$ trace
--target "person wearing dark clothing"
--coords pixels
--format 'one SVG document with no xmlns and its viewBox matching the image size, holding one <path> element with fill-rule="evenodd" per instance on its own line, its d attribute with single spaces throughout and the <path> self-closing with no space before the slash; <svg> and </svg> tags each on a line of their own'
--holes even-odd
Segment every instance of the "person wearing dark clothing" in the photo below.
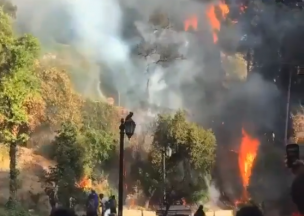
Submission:
<svg viewBox="0 0 304 216">
<path fill-rule="evenodd" d="M 237 211 L 236 216 L 263 216 L 263 214 L 260 209 L 256 206 L 246 206 L 242 207 Z"/>
<path fill-rule="evenodd" d="M 291 168 L 292 173 L 295 175 L 295 178 L 292 183 L 291 188 L 291 197 L 293 202 L 296 206 L 299 214 L 304 214 L 304 161 L 302 160 L 298 160 L 294 162 L 292 167 Z M 287 167 L 287 161 L 285 157 L 285 164 Z"/>
<path fill-rule="evenodd" d="M 49 203 L 51 207 L 51 215 L 52 213 L 56 208 L 57 202 L 57 194 L 55 188 L 51 187 L 47 187 L 45 190 L 46 195 L 47 194 L 49 201 Z"/>
<path fill-rule="evenodd" d="M 117 209 L 116 211 L 117 207 L 117 203 L 116 199 L 114 195 L 113 194 L 110 198 L 109 202 L 111 213 L 112 214 L 117 214 Z"/>
<path fill-rule="evenodd" d="M 205 211 L 204 213 L 203 205 L 200 205 L 196 212 L 195 212 L 194 216 L 205 216 Z"/>
<path fill-rule="evenodd" d="M 304 215 L 304 173 L 300 173 L 302 174 L 297 175 L 292 184 L 291 189 L 291 194 L 292 200 L 297 207 L 298 210 L 300 214 Z"/>
<path fill-rule="evenodd" d="M 96 192 L 94 191 L 96 190 L 91 190 L 91 192 L 88 197 L 86 205 L 86 210 L 87 216 L 97 216 L 98 214 L 98 204 L 99 206 L 98 196 Z"/>
</svg>

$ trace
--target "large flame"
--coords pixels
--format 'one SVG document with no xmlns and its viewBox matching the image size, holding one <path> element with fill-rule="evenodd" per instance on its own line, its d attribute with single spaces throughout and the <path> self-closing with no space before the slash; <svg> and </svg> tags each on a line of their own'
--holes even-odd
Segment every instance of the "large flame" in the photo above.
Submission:
<svg viewBox="0 0 304 216">
<path fill-rule="evenodd" d="M 249 182 L 252 170 L 253 163 L 256 157 L 258 149 L 260 142 L 256 139 L 250 137 L 244 129 L 242 129 L 242 139 L 239 151 L 239 155 L 238 159 L 240 172 L 244 189 L 244 199 L 247 199 L 247 194 L 246 189 L 249 184 Z"/>
<path fill-rule="evenodd" d="M 225 3 L 221 2 L 217 5 L 211 5 L 207 8 L 206 15 L 212 30 L 214 44 L 215 43 L 218 41 L 218 32 L 220 31 L 221 25 L 220 19 L 225 19 L 227 15 L 229 12 L 229 8 Z M 198 28 L 198 19 L 196 15 L 192 15 L 191 17 L 187 18 L 184 22 L 184 29 L 185 31 L 189 31 L 190 29 L 197 30 Z M 222 16 L 220 17 L 216 16 L 218 15 Z M 217 13 L 217 9 L 218 11 L 220 13 Z"/>
<path fill-rule="evenodd" d="M 190 17 L 184 21 L 184 29 L 185 31 L 189 31 L 192 27 L 193 30 L 197 30 L 198 26 L 198 21 L 197 16 L 194 15 Z"/>
<path fill-rule="evenodd" d="M 225 19 L 228 13 L 229 13 L 229 9 L 227 5 L 226 4 L 221 2 L 216 6 L 211 4 L 207 10 L 206 14 L 209 21 L 209 23 L 211 27 L 213 35 L 213 40 L 215 44 L 218 40 L 218 32 L 219 32 L 221 27 L 221 23 L 218 17 L 217 18 L 216 8 L 218 8 L 222 19 Z"/>
</svg>

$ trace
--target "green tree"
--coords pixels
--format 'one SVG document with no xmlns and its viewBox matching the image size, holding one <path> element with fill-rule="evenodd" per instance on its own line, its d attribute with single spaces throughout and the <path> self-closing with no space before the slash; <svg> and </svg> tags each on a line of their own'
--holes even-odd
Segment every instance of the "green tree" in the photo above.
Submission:
<svg viewBox="0 0 304 216">
<path fill-rule="evenodd" d="M 113 106 L 107 104 L 103 102 L 97 102 L 87 99 L 84 103 L 82 111 L 82 125 L 81 132 L 83 136 L 83 142 L 86 148 L 88 155 L 88 159 L 90 162 L 90 169 L 93 179 L 97 179 L 103 177 L 100 171 L 105 169 L 103 168 L 109 168 L 111 163 L 104 163 L 109 161 L 109 159 L 115 160 L 115 151 L 116 143 L 118 132 L 118 124 L 120 121 L 118 110 Z"/>
<path fill-rule="evenodd" d="M 167 176 L 166 187 L 169 192 L 168 198 L 172 197 L 172 200 L 184 198 L 189 202 L 194 202 L 202 199 L 206 193 L 207 188 L 206 179 L 210 174 L 215 160 L 216 139 L 212 131 L 206 130 L 194 123 L 187 121 L 184 112 L 179 111 L 173 115 L 159 115 L 154 128 L 153 135 L 154 136 L 151 149 L 148 153 L 148 160 L 145 162 L 137 163 L 138 169 L 133 166 L 133 172 L 137 173 L 136 177 L 139 178 L 141 185 L 146 196 L 152 196 L 161 197 L 162 174 L 162 155 L 166 146 L 172 147 L 172 153 L 171 157 L 166 157 L 166 170 Z"/>
<path fill-rule="evenodd" d="M 118 109 L 113 106 L 103 102 L 99 101 L 93 101 L 89 99 L 88 99 L 84 101 L 84 106 L 82 107 L 83 127 L 87 129 L 94 129 L 99 131 L 101 130 L 109 132 L 113 135 L 118 132 L 119 125 L 120 121 L 120 117 L 121 118 L 119 114 Z"/>
<path fill-rule="evenodd" d="M 85 147 L 77 141 L 78 133 L 77 128 L 71 123 L 63 123 L 61 129 L 56 137 L 54 143 L 54 158 L 57 164 L 53 167 L 51 167 L 50 172 L 46 175 L 46 180 L 50 182 L 54 182 L 58 187 L 58 198 L 60 203 L 65 206 L 68 206 L 69 202 L 69 197 L 77 195 L 80 191 L 77 187 L 77 183 L 81 180 L 85 173 L 86 159 L 86 154 Z"/>
<path fill-rule="evenodd" d="M 98 176 L 94 175 L 94 170 L 100 168 L 100 166 L 104 165 L 104 162 L 111 158 L 114 154 L 115 147 L 115 143 L 112 135 L 102 130 L 98 131 L 93 129 L 90 130 L 87 130 L 83 132 L 82 137 L 81 143 L 82 143 L 85 149 L 86 153 L 86 164 L 85 171 L 86 175 L 93 177 L 93 179 L 98 178 Z"/>
<path fill-rule="evenodd" d="M 17 178 L 18 174 L 16 157 L 17 151 L 17 145 L 24 144 L 29 137 L 29 125 L 32 117 L 29 115 L 27 106 L 29 98 L 39 97 L 39 82 L 33 74 L 33 70 L 34 62 L 38 55 L 39 51 L 39 46 L 36 39 L 29 35 L 25 35 L 21 37 L 15 37 L 12 32 L 11 19 L 0 9 L 0 75 L 0 132 L 1 138 L 4 143 L 9 146 L 10 166 L 10 200 L 15 201 L 16 197 L 17 183 Z"/>
</svg>

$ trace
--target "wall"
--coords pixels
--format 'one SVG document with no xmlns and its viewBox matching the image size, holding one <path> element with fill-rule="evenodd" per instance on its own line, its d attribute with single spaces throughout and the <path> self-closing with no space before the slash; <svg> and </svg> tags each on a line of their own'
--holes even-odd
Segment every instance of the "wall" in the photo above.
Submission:
<svg viewBox="0 0 304 216">
<path fill-rule="evenodd" d="M 123 215 L 126 216 L 156 216 L 155 212 L 154 211 L 150 211 L 132 210 L 126 210 L 125 208 Z M 206 216 L 232 216 L 234 215 L 232 210 L 217 210 L 213 212 L 206 212 Z"/>
</svg>

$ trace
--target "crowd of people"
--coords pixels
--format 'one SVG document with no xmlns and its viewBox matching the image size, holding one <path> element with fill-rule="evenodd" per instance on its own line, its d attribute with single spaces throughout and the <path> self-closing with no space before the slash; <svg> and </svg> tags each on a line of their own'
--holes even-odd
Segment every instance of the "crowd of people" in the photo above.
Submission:
<svg viewBox="0 0 304 216">
<path fill-rule="evenodd" d="M 116 199 L 114 195 L 110 196 L 108 200 L 103 194 L 96 195 L 98 194 L 94 191 L 96 190 L 91 190 L 91 192 L 88 197 L 86 205 L 86 215 L 89 216 L 97 216 L 99 215 L 104 216 L 116 215 L 117 211 L 116 212 L 117 207 L 117 203 Z"/>
<path fill-rule="evenodd" d="M 86 216 L 105 216 L 116 215 L 117 211 L 117 202 L 115 196 L 113 195 L 108 198 L 103 195 L 105 194 L 100 194 L 98 195 L 95 190 L 91 190 L 90 194 L 88 195 L 85 207 Z M 67 209 L 63 209 L 65 208 L 58 207 L 58 200 L 57 191 L 58 191 L 56 186 L 52 187 L 54 188 L 47 188 L 45 192 L 46 192 L 49 198 L 49 203 L 51 207 L 51 215 L 60 215 L 69 213 L 69 215 L 73 213 L 74 211 L 75 203 L 75 199 L 72 197 L 70 197 L 69 202 L 69 208 Z"/>
<path fill-rule="evenodd" d="M 93 189 L 88 196 L 86 207 L 86 216 L 105 216 L 116 215 L 117 204 L 115 196 L 111 196 L 108 200 L 103 194 L 97 194 Z M 298 212 L 297 215 L 304 216 L 304 161 L 300 160 L 297 160 L 292 167 L 291 170 L 295 177 L 291 187 L 291 197 L 294 204 Z M 236 216 L 263 216 L 263 212 L 256 206 L 246 206 L 241 208 L 237 211 Z M 50 203 L 52 207 L 51 216 L 77 216 L 71 205 L 69 209 L 63 208 L 55 208 L 54 203 L 54 199 L 50 199 Z M 193 216 L 205 216 L 205 214 L 202 204 Z"/>
</svg>

